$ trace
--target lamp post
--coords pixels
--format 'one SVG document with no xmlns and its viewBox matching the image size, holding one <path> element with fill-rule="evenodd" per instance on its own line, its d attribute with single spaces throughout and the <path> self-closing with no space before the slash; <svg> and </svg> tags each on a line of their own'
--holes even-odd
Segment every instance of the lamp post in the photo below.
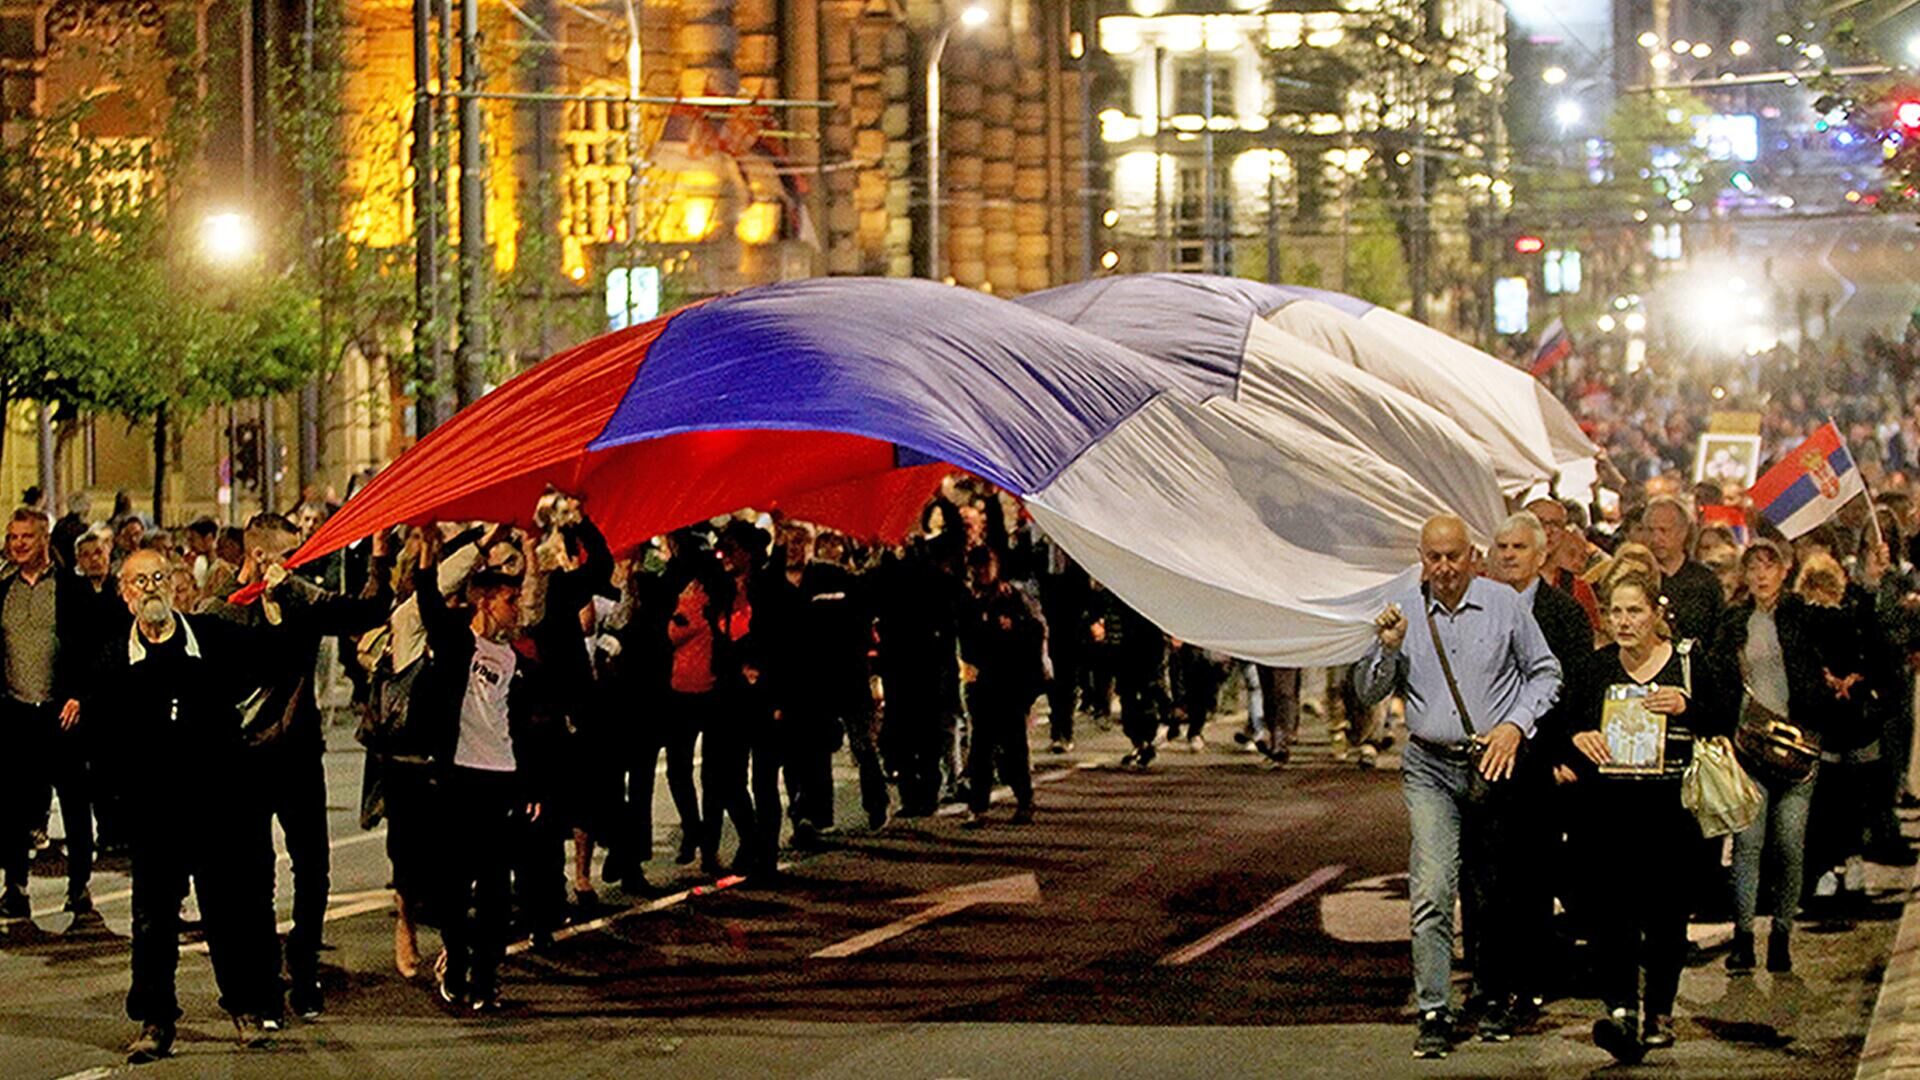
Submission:
<svg viewBox="0 0 1920 1080">
<path fill-rule="evenodd" d="M 925 174 L 927 201 L 926 276 L 938 280 L 941 275 L 941 196 L 940 175 L 941 89 L 939 67 L 945 48 L 956 27 L 973 29 L 983 25 L 991 15 L 983 5 L 972 4 L 944 23 L 933 40 L 927 53 L 924 78 L 926 105 L 926 159 Z"/>
<path fill-rule="evenodd" d="M 242 212 L 222 211 L 207 215 L 200 224 L 200 245 L 202 257 L 209 263 L 228 273 L 255 258 L 258 244 L 257 232 L 251 217 Z M 238 525 L 238 482 L 234 470 L 236 439 L 236 417 L 233 402 L 226 405 L 225 444 L 227 467 L 227 491 L 226 514 L 229 525 Z M 156 431 L 154 446 L 156 469 L 155 521 L 163 521 L 163 455 L 166 442 L 167 411 L 163 406 L 155 416 Z"/>
</svg>

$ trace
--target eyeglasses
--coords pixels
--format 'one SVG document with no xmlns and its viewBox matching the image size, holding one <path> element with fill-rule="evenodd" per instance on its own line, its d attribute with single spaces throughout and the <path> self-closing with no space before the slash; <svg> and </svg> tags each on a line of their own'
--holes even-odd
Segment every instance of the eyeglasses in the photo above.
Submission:
<svg viewBox="0 0 1920 1080">
<path fill-rule="evenodd" d="M 123 578 L 123 583 L 129 585 L 138 590 L 145 590 L 149 588 L 161 588 L 169 582 L 172 575 L 167 571 L 131 575 Z"/>
</svg>

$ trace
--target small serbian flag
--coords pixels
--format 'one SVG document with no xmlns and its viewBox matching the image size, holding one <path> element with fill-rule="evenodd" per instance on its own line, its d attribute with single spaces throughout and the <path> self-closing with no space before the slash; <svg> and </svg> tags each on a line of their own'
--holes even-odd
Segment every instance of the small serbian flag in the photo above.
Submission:
<svg viewBox="0 0 1920 1080">
<path fill-rule="evenodd" d="M 1562 319 L 1556 317 L 1544 330 L 1530 367 L 1530 373 L 1536 377 L 1542 376 L 1573 353 L 1573 344 Z"/>
<path fill-rule="evenodd" d="M 1864 481 L 1834 422 L 1829 421 L 1769 470 L 1749 492 L 1753 504 L 1766 519 L 1774 523 L 1788 540 L 1797 538 L 1831 518 L 1846 501 L 1865 492 Z"/>
<path fill-rule="evenodd" d="M 1749 538 L 1745 514 L 1738 506 L 1708 505 L 1700 508 L 1700 517 L 1702 526 L 1725 528 L 1732 534 L 1737 544 L 1743 547 L 1747 544 Z"/>
</svg>

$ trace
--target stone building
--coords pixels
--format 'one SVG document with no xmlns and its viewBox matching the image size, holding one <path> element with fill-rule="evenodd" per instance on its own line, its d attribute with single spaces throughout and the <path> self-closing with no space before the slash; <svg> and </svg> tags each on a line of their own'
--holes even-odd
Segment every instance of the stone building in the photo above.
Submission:
<svg viewBox="0 0 1920 1080">
<path fill-rule="evenodd" d="M 1465 324 L 1457 271 L 1473 261 L 1472 232 L 1510 201 L 1509 161 L 1500 104 L 1508 80 L 1505 9 L 1497 0 L 1293 0 L 1264 4 L 1230 0 L 1101 0 L 1097 6 L 1100 79 L 1093 106 L 1107 165 L 1097 259 L 1114 271 L 1205 271 L 1369 293 L 1387 303 L 1410 303 L 1419 261 L 1404 233 L 1425 229 L 1429 236 L 1427 291 L 1437 325 Z M 1389 288 L 1367 275 L 1382 262 L 1406 277 Z"/>
<path fill-rule="evenodd" d="M 984 20 L 960 19 L 962 0 L 637 0 L 632 12 L 619 0 L 480 0 L 484 106 L 494 379 L 608 328 L 628 313 L 608 298 L 608 280 L 658 283 L 638 313 L 755 284 L 822 274 L 909 276 L 927 237 L 925 60 L 936 37 L 951 34 L 940 69 L 944 148 L 939 278 L 1006 296 L 1079 279 L 1089 266 L 1084 7 L 1064 0 L 986 0 Z M 347 67 L 337 134 L 348 146 L 340 184 L 348 198 L 338 228 L 365 251 L 405 249 L 412 241 L 413 4 L 408 0 L 340 0 L 340 30 L 317 45 L 339 51 Z M 319 438 L 309 483 L 343 495 L 350 475 L 386 462 L 414 438 L 405 326 L 350 347 L 306 414 Z M 258 489 L 221 494 L 231 447 L 271 433 L 282 471 L 277 502 L 286 507 L 298 498 L 302 406 L 293 400 L 241 403 L 176 425 L 169 517 L 243 517 L 263 501 Z M 29 112 L 92 80 L 62 43 L 69 9 L 135 27 L 181 0 L 0 0 L 0 83 L 9 111 Z M 153 473 L 151 429 L 118 417 L 76 417 L 55 421 L 58 488 L 108 495 L 124 487 L 143 504 Z M 233 96 L 242 4 L 250 4 L 260 71 L 293 61 L 306 11 L 297 0 L 185 0 L 184 15 L 198 30 L 207 100 Z M 20 487 L 38 469 L 31 406 L 25 406 L 0 457 L 0 482 Z M 232 189 L 236 118 L 222 114 L 209 141 L 207 185 Z M 629 64 L 637 67 L 642 98 L 724 97 L 757 102 L 736 108 L 649 102 L 629 129 Z M 130 116 L 110 137 L 154 137 L 158 120 Z M 280 181 L 278 212 L 290 212 L 291 178 L 266 164 L 264 186 Z M 450 125 L 443 129 L 446 190 L 458 190 Z M 458 208 L 445 213 L 450 260 Z M 446 66 L 459 81 L 457 47 Z"/>
</svg>

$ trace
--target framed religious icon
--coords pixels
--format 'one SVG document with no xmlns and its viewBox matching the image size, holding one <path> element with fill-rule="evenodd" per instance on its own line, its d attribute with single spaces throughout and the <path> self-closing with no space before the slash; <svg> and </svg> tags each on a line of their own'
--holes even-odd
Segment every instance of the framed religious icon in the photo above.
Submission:
<svg viewBox="0 0 1920 1080">
<path fill-rule="evenodd" d="M 1761 456 L 1761 437 L 1757 434 L 1725 434 L 1711 433 L 1700 436 L 1697 448 L 1694 475 L 1695 483 L 1704 482 L 1726 487 L 1749 488 L 1757 481 Z"/>
<path fill-rule="evenodd" d="M 1664 771 L 1667 717 L 1647 710 L 1643 702 L 1652 688 L 1633 684 L 1617 684 L 1608 688 L 1603 704 L 1600 729 L 1612 761 L 1597 768 L 1602 775 L 1658 775 Z"/>
</svg>

